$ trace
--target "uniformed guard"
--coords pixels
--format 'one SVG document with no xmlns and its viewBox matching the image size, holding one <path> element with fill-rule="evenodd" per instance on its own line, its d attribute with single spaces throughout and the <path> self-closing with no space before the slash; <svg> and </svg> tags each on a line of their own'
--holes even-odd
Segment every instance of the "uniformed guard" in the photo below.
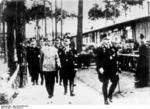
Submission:
<svg viewBox="0 0 150 109">
<path fill-rule="evenodd" d="M 150 55 L 149 57 L 150 53 L 150 50 L 148 46 L 148 43 L 145 41 L 147 40 L 143 41 L 142 42 L 142 43 L 139 48 L 139 56 L 137 66 L 136 73 L 135 77 L 136 75 L 136 81 L 135 85 L 138 89 L 138 87 L 143 87 L 148 86 L 149 74 L 149 70 L 150 72 L 149 67 L 149 59 Z"/>
<path fill-rule="evenodd" d="M 27 51 L 28 49 L 27 54 L 27 59 L 29 71 L 31 75 L 31 80 L 33 83 L 34 86 L 35 84 L 38 85 L 38 78 L 40 71 L 40 50 L 37 46 L 36 48 L 36 42 L 34 39 L 31 43 L 31 45 L 32 46 L 28 47 Z"/>
<path fill-rule="evenodd" d="M 60 55 L 61 65 L 62 65 L 61 72 L 63 80 L 64 90 L 64 95 L 68 94 L 67 93 L 68 82 L 69 82 L 70 96 L 74 96 L 75 95 L 74 92 L 74 80 L 76 71 L 75 70 L 75 58 L 76 50 L 71 47 L 70 46 L 70 41 L 69 39 L 65 39 L 64 42 L 64 46 L 63 50 Z"/>
<path fill-rule="evenodd" d="M 117 64 L 117 49 L 113 46 L 112 45 L 107 39 L 108 38 L 104 38 L 102 42 L 100 47 L 97 48 L 96 53 L 96 69 L 98 73 L 98 77 L 101 82 L 103 83 L 102 88 L 102 90 L 104 98 L 104 104 L 108 105 L 109 104 L 108 100 L 108 98 L 111 103 L 112 101 L 112 95 L 117 85 L 119 78 L 118 74 L 117 73 L 118 69 Z M 112 83 L 110 87 L 108 92 L 107 90 L 108 88 L 108 87 L 109 79 Z"/>
</svg>

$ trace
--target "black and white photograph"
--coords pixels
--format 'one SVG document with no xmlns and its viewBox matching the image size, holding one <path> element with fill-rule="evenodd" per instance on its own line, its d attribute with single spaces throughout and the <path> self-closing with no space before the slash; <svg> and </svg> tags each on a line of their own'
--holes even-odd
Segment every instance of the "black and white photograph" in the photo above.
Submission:
<svg viewBox="0 0 150 109">
<path fill-rule="evenodd" d="M 150 0 L 0 0 L 0 109 L 22 109 L 33 105 L 40 106 L 52 106 L 56 105 L 79 106 L 84 105 L 111 106 L 122 105 L 127 106 L 132 105 L 141 106 L 150 105 Z"/>
</svg>

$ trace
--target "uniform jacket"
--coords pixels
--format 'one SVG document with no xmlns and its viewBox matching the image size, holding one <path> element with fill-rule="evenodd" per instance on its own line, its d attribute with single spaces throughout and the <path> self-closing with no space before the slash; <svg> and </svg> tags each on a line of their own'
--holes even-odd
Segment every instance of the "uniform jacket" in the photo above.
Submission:
<svg viewBox="0 0 150 109">
<path fill-rule="evenodd" d="M 38 70 L 39 72 L 40 68 L 40 58 L 39 57 L 40 53 L 40 49 L 36 47 L 35 48 L 31 47 L 27 47 L 27 61 L 29 65 L 29 67 L 33 69 L 34 70 Z"/>
<path fill-rule="evenodd" d="M 102 68 L 104 69 L 104 73 L 109 73 L 118 71 L 117 70 L 117 54 L 116 49 L 112 47 L 110 48 L 99 47 L 98 49 L 97 47 L 96 56 L 96 64 L 97 68 L 96 69 L 99 73 L 99 69 Z"/>
<path fill-rule="evenodd" d="M 62 69 L 67 70 L 74 70 L 75 66 L 75 60 L 76 50 L 70 48 L 67 52 L 65 49 L 66 48 L 62 49 L 59 53 L 60 58 L 62 67 Z"/>
</svg>

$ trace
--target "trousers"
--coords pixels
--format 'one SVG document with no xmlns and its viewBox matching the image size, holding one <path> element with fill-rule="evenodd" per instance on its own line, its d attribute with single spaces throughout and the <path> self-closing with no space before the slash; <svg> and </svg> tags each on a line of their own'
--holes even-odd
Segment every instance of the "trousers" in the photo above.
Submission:
<svg viewBox="0 0 150 109">
<path fill-rule="evenodd" d="M 44 72 L 45 82 L 46 89 L 47 91 L 49 96 L 53 96 L 54 90 L 55 81 L 56 71 L 44 71 L 43 74 Z"/>
</svg>

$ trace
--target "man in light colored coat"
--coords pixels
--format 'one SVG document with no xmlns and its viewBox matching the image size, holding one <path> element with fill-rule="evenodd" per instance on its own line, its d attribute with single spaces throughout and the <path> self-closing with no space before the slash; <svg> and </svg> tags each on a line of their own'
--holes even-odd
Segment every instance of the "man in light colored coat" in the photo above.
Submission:
<svg viewBox="0 0 150 109">
<path fill-rule="evenodd" d="M 44 47 L 43 46 L 41 50 L 42 60 L 42 70 L 44 74 L 45 78 L 45 82 L 47 93 L 48 91 L 49 98 L 52 98 L 53 97 L 54 89 L 55 81 L 55 77 L 57 73 L 57 68 L 61 67 L 60 63 L 60 59 L 59 58 L 57 49 L 53 46 L 51 41 L 47 41 L 45 46 Z"/>
</svg>

